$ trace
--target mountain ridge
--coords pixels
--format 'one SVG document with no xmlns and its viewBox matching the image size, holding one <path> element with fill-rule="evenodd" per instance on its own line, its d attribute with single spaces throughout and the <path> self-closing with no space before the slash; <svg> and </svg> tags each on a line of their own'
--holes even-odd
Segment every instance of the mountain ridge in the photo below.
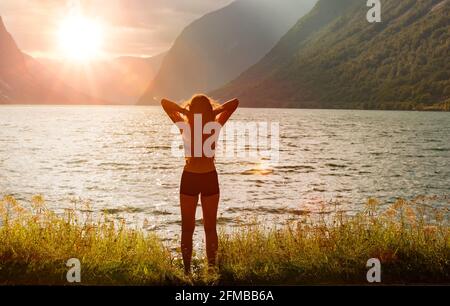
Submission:
<svg viewBox="0 0 450 306">
<path fill-rule="evenodd" d="M 210 93 L 215 99 L 224 100 L 236 96 L 240 98 L 244 106 L 257 107 L 334 108 L 379 109 L 422 109 L 446 102 L 450 97 L 449 56 L 450 44 L 448 15 L 450 3 L 448 0 L 424 0 L 420 2 L 409 0 L 398 2 L 387 0 L 383 2 L 383 21 L 378 24 L 370 24 L 364 19 L 368 9 L 364 1 L 352 0 L 320 0 L 312 11 L 298 22 L 262 60 L 243 73 L 237 79 Z M 327 7 L 338 14 L 328 22 L 324 21 L 322 25 L 302 41 L 298 39 L 300 32 L 305 32 L 312 18 L 318 14 L 326 15 L 324 11 Z M 338 12 L 338 5 L 345 5 L 345 10 Z"/>
<path fill-rule="evenodd" d="M 158 103 L 160 98 L 164 97 L 175 100 L 185 99 L 196 93 L 209 91 L 230 81 L 265 55 L 276 43 L 281 36 L 303 15 L 312 7 L 316 0 L 284 0 L 280 1 L 270 0 L 257 1 L 253 0 L 237 0 L 223 8 L 209 13 L 198 19 L 186 27 L 178 37 L 167 55 L 155 80 L 150 84 L 146 93 L 140 100 L 140 104 L 151 104 Z"/>
</svg>

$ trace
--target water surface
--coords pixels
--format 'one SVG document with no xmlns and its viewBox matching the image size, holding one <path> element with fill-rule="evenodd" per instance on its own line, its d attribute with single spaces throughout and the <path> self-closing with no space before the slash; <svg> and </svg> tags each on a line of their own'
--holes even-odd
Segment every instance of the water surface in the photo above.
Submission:
<svg viewBox="0 0 450 306">
<path fill-rule="evenodd" d="M 352 212 L 359 211 L 370 196 L 385 202 L 393 201 L 398 197 L 412 198 L 418 195 L 447 195 L 450 187 L 450 114 L 443 113 L 370 111 L 240 109 L 233 119 L 240 121 L 277 121 L 281 123 L 280 163 L 237 158 L 217 157 L 217 167 L 220 174 L 222 196 L 219 222 L 228 227 L 241 225 L 240 221 L 257 216 L 277 224 L 284 218 L 296 218 L 305 212 L 316 212 L 338 204 L 340 209 Z M 140 226 L 145 222 L 147 230 L 156 230 L 165 237 L 172 238 L 179 232 L 178 188 L 184 160 L 171 155 L 173 136 L 170 132 L 171 122 L 158 107 L 88 107 L 44 106 L 0 106 L 0 194 L 11 194 L 24 201 L 36 194 L 43 194 L 53 210 L 67 207 L 72 199 L 90 200 L 94 212 L 106 211 L 114 216 L 124 216 L 129 224 Z"/>
</svg>

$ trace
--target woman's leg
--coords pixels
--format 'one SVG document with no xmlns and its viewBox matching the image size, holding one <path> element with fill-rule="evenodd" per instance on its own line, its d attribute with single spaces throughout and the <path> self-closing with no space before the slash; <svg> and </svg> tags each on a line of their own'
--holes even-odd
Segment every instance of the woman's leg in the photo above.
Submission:
<svg viewBox="0 0 450 306">
<path fill-rule="evenodd" d="M 202 196 L 201 199 L 203 215 L 203 219 L 206 239 L 206 248 L 208 260 L 210 266 L 215 266 L 218 247 L 218 238 L 216 226 L 217 222 L 217 217 L 218 207 L 220 196 L 219 194 L 211 196 Z"/>
<path fill-rule="evenodd" d="M 191 270 L 191 264 L 193 244 L 193 235 L 195 228 L 195 221 L 196 209 L 198 202 L 198 196 L 189 196 L 181 194 L 180 197 L 180 201 L 182 220 L 181 250 L 182 252 L 184 266 L 186 274 L 190 274 Z"/>
</svg>

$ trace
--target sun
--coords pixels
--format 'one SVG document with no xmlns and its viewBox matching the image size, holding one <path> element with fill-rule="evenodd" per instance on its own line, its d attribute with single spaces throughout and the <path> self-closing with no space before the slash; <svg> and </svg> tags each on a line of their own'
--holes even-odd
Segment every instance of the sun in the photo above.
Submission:
<svg viewBox="0 0 450 306">
<path fill-rule="evenodd" d="M 58 39 L 60 51 L 64 57 L 75 60 L 82 61 L 86 61 L 94 58 L 100 55 L 104 37 L 104 33 L 102 25 L 97 21 L 85 17 L 81 15 L 71 15 L 62 21 L 58 33 Z"/>
</svg>

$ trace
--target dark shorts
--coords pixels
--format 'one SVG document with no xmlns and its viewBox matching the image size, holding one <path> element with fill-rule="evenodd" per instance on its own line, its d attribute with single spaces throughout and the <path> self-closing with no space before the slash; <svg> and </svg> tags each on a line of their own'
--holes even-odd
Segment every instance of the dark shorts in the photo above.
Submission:
<svg viewBox="0 0 450 306">
<path fill-rule="evenodd" d="M 218 195 L 220 192 L 217 172 L 215 171 L 207 173 L 195 173 L 184 171 L 182 177 L 181 182 L 180 193 L 184 195 L 191 196 L 197 196 L 200 194 L 203 196 L 209 196 Z"/>
</svg>

